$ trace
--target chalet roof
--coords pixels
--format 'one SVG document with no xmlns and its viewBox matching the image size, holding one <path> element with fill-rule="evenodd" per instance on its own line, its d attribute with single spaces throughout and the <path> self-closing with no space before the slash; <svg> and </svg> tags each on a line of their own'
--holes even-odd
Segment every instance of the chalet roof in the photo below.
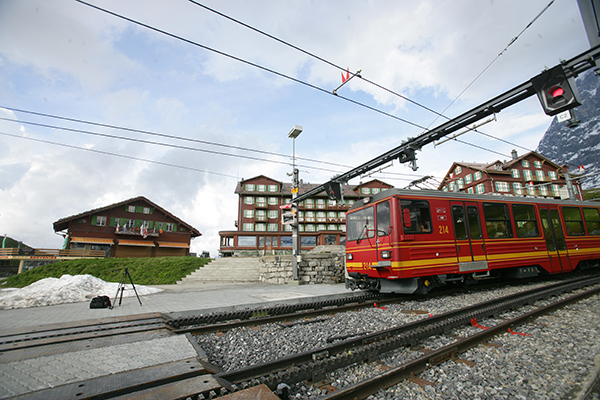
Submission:
<svg viewBox="0 0 600 400">
<path fill-rule="evenodd" d="M 155 203 L 143 196 L 139 196 L 134 198 L 129 199 L 106 206 L 94 209 L 60 219 L 53 223 L 54 229 L 57 232 L 67 229 L 70 221 L 86 216 L 98 213 L 139 201 L 147 203 L 150 206 L 162 212 L 172 218 L 180 224 L 189 229 L 193 238 L 202 235 L 199 231 L 184 221 L 174 215 Z"/>
</svg>

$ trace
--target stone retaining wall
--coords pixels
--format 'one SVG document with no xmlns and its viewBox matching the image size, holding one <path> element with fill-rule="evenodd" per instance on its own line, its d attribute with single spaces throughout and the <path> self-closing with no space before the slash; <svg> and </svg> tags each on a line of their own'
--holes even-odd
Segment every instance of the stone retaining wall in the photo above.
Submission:
<svg viewBox="0 0 600 400">
<path fill-rule="evenodd" d="M 341 283 L 345 281 L 344 261 L 345 255 L 345 246 L 319 246 L 309 252 L 301 254 L 301 259 L 298 264 L 299 272 L 299 281 L 305 284 L 315 284 L 324 283 L 328 284 Z M 292 255 L 282 255 L 280 256 L 271 256 L 261 257 L 260 281 L 272 284 L 285 284 L 293 280 L 292 259 Z"/>
</svg>

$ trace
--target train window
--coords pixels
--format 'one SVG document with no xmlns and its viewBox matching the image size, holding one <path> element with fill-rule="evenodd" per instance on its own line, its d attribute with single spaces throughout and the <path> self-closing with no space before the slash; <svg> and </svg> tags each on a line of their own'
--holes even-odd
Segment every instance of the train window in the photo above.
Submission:
<svg viewBox="0 0 600 400">
<path fill-rule="evenodd" d="M 582 216 L 580 211 L 578 207 L 563 207 L 562 210 L 567 235 L 572 236 L 578 236 L 585 235 L 585 233 Z"/>
<path fill-rule="evenodd" d="M 512 209 L 515 222 L 516 230 L 517 237 L 521 238 L 530 237 L 539 237 L 540 235 L 538 228 L 535 211 L 533 205 L 519 204 L 513 204 Z"/>
<path fill-rule="evenodd" d="M 468 221 L 471 239 L 481 239 L 482 235 L 480 226 L 478 209 L 474 206 L 467 206 L 467 211 Z"/>
<path fill-rule="evenodd" d="M 404 233 L 431 233 L 432 229 L 430 208 L 428 202 L 423 200 L 400 200 L 400 204 L 404 218 L 410 218 L 410 220 L 404 220 Z"/>
<path fill-rule="evenodd" d="M 589 235 L 600 235 L 600 215 L 598 209 L 592 208 L 583 208 L 583 213 L 587 230 Z"/>
<path fill-rule="evenodd" d="M 391 232 L 391 225 L 390 202 L 386 201 L 381 203 L 377 204 L 376 208 L 377 226 L 377 233 L 380 237 L 389 235 Z"/>
<path fill-rule="evenodd" d="M 508 207 L 506 203 L 483 203 L 483 208 L 487 234 L 489 238 L 509 238 L 513 236 Z"/>
<path fill-rule="evenodd" d="M 467 232 L 466 227 L 463 206 L 452 206 L 452 213 L 455 231 L 456 239 L 463 240 L 467 239 Z"/>
<path fill-rule="evenodd" d="M 356 241 L 374 237 L 374 207 L 371 206 L 355 212 L 348 213 L 346 218 L 347 228 L 347 241 Z"/>
</svg>

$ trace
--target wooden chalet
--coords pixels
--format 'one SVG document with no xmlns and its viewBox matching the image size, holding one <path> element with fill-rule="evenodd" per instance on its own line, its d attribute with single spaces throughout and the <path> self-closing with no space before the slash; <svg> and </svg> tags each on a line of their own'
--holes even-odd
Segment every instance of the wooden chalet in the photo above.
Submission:
<svg viewBox="0 0 600 400">
<path fill-rule="evenodd" d="M 559 166 L 536 152 L 529 152 L 521 156 L 513 149 L 511 161 L 495 161 L 489 164 L 454 162 L 440 185 L 438 189 L 444 191 L 453 191 L 477 194 L 486 194 L 520 196 L 556 198 L 564 198 L 567 194 L 567 185 L 566 176 L 568 169 L 567 165 Z M 572 181 L 575 196 L 579 200 L 583 200 L 580 181 Z"/>
<path fill-rule="evenodd" d="M 141 196 L 107 206 L 88 211 L 58 220 L 53 224 L 55 232 L 61 233 L 66 237 L 65 248 L 74 249 L 101 250 L 106 251 L 107 256 L 114 257 L 150 257 L 183 256 L 189 255 L 191 239 L 202 235 L 198 230 L 151 201 Z"/>
</svg>

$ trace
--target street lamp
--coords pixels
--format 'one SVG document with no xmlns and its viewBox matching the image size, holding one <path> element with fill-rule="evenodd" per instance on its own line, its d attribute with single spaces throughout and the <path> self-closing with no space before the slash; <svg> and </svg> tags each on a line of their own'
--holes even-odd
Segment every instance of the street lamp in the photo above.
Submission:
<svg viewBox="0 0 600 400">
<path fill-rule="evenodd" d="M 292 160 L 293 170 L 292 187 L 291 192 L 292 196 L 292 212 L 293 216 L 292 229 L 292 235 L 293 255 L 292 260 L 293 276 L 293 280 L 296 281 L 299 279 L 298 263 L 298 248 L 299 250 L 298 241 L 298 217 L 297 219 L 298 206 L 293 201 L 298 195 L 298 187 L 299 183 L 298 176 L 298 171 L 295 166 L 295 140 L 303 130 L 302 126 L 295 125 L 288 134 L 288 137 L 293 139 L 293 155 Z"/>
</svg>

